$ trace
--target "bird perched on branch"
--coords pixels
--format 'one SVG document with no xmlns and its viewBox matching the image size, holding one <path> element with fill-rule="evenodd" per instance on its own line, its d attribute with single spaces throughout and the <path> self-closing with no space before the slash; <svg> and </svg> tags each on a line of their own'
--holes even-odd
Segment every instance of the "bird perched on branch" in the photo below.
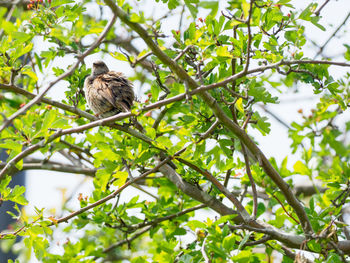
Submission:
<svg viewBox="0 0 350 263">
<path fill-rule="evenodd" d="M 104 118 L 110 116 L 112 116 L 121 112 L 129 112 L 134 100 L 134 94 L 132 85 L 130 81 L 126 79 L 122 73 L 109 70 L 106 64 L 102 61 L 94 61 L 91 75 L 86 78 L 84 85 L 86 99 L 89 106 L 96 116 Z"/>
</svg>

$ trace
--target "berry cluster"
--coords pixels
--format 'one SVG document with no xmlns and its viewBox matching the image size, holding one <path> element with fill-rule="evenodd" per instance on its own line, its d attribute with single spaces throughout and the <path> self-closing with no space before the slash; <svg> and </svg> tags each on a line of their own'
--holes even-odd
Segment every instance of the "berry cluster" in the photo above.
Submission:
<svg viewBox="0 0 350 263">
<path fill-rule="evenodd" d="M 30 2 L 27 6 L 27 9 L 34 9 L 39 8 L 37 7 L 41 4 L 43 4 L 43 0 L 30 0 Z M 51 0 L 47 0 L 45 1 L 49 4 L 51 4 Z"/>
</svg>

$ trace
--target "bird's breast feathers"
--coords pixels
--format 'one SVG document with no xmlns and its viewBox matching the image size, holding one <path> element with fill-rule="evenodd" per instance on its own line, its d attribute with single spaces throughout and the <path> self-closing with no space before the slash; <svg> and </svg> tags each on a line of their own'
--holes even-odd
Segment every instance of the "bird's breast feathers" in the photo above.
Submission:
<svg viewBox="0 0 350 263">
<path fill-rule="evenodd" d="M 134 94 L 131 82 L 125 78 L 123 74 L 118 72 L 110 71 L 110 72 L 93 77 L 88 77 L 85 81 L 85 90 L 88 104 L 95 114 L 103 116 L 107 112 L 117 112 L 113 114 L 115 114 L 119 111 L 129 111 L 133 103 L 134 98 Z"/>
</svg>

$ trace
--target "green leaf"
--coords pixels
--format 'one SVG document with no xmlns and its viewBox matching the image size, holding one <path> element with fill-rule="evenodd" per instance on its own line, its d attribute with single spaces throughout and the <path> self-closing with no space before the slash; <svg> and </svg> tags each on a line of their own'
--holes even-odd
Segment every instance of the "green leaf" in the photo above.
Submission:
<svg viewBox="0 0 350 263">
<path fill-rule="evenodd" d="M 12 177 L 8 175 L 6 175 L 0 182 L 0 193 L 8 186 L 11 181 Z"/>
<path fill-rule="evenodd" d="M 57 113 L 53 110 L 50 110 L 46 112 L 44 118 L 41 128 L 41 130 L 43 130 L 47 132 L 48 129 L 51 128 L 52 128 L 52 123 L 55 121 Z"/>
<path fill-rule="evenodd" d="M 189 0 L 185 0 L 185 4 L 186 6 L 189 10 L 193 18 L 196 18 L 197 17 L 198 9 L 197 7 L 192 4 Z"/>
<path fill-rule="evenodd" d="M 117 52 L 111 53 L 110 51 L 110 55 L 114 58 L 121 61 L 128 61 L 127 57 L 123 54 L 119 52 L 115 51 Z"/>
<path fill-rule="evenodd" d="M 132 13 L 130 17 L 130 21 L 136 23 L 143 23 L 145 22 L 145 18 L 143 13 L 141 12 L 140 11 L 140 15 L 136 14 L 137 13 Z"/>
<path fill-rule="evenodd" d="M 195 231 L 197 228 L 204 229 L 206 228 L 206 224 L 200 221 L 196 220 L 191 220 L 193 221 L 189 221 L 186 225 L 193 231 Z"/>
<path fill-rule="evenodd" d="M 95 176 L 94 181 L 94 183 L 95 187 L 101 189 L 101 191 L 105 191 L 109 180 L 111 175 L 110 174 L 106 169 L 98 169 Z"/>
<path fill-rule="evenodd" d="M 316 26 L 323 31 L 326 31 L 325 27 L 318 23 L 318 22 L 320 19 L 320 17 L 316 16 L 312 17 L 311 18 L 311 23 Z"/>
<path fill-rule="evenodd" d="M 256 111 L 255 111 L 252 117 L 252 120 L 256 120 L 257 122 L 257 124 L 253 124 L 252 126 L 260 131 L 264 136 L 270 132 L 270 128 L 271 124 L 267 122 L 268 118 L 264 116 L 263 117 L 259 115 L 260 114 Z"/>
<path fill-rule="evenodd" d="M 278 99 L 277 97 L 272 97 L 272 95 L 262 86 L 258 86 L 257 83 L 253 82 L 252 82 L 248 91 L 248 95 L 251 96 L 255 97 L 255 101 L 260 101 L 264 103 L 264 104 L 271 103 L 275 103 L 279 100 Z"/>
<path fill-rule="evenodd" d="M 36 64 L 38 67 L 41 73 L 42 71 L 43 73 L 43 69 L 42 65 L 41 60 L 37 53 L 34 53 L 34 57 L 35 57 Z"/>
<path fill-rule="evenodd" d="M 23 186 L 16 185 L 12 190 L 10 194 L 7 198 L 8 198 L 8 200 L 12 201 L 21 205 L 27 205 L 28 203 L 28 202 L 22 194 L 24 194 L 25 190 L 25 187 Z"/>
<path fill-rule="evenodd" d="M 128 172 L 124 171 L 119 171 L 114 174 L 113 173 L 113 177 L 119 179 L 113 184 L 119 187 L 123 186 L 125 183 L 128 177 Z"/>
<path fill-rule="evenodd" d="M 165 148 L 169 148 L 173 146 L 173 144 L 169 138 L 165 136 L 161 136 L 157 138 L 156 139 L 156 140 L 159 144 Z"/>
<path fill-rule="evenodd" d="M 303 162 L 299 161 L 297 161 L 293 166 L 294 172 L 302 175 L 309 175 L 309 176 L 311 175 L 311 171 L 310 170 Z"/>
<path fill-rule="evenodd" d="M 217 56 L 219 57 L 232 58 L 232 54 L 228 51 L 228 47 L 226 46 L 221 46 L 217 48 L 216 51 Z"/>
<path fill-rule="evenodd" d="M 53 8 L 57 6 L 60 6 L 71 3 L 75 3 L 74 2 L 73 0 L 55 0 L 51 2 L 50 7 Z"/>
<path fill-rule="evenodd" d="M 21 73 L 26 75 L 30 77 L 35 83 L 38 81 L 38 78 L 35 72 L 33 72 L 32 68 L 29 66 L 24 66 L 21 71 Z"/>
<path fill-rule="evenodd" d="M 15 151 L 17 152 L 21 152 L 22 148 L 22 145 L 19 143 L 12 140 L 6 140 L 5 143 L 0 144 L 0 148 L 10 149 Z"/>
<path fill-rule="evenodd" d="M 224 248 L 228 251 L 231 251 L 232 249 L 235 245 L 237 238 L 236 240 L 236 236 L 235 234 L 231 234 L 231 235 L 225 237 L 223 240 L 222 244 Z"/>
<path fill-rule="evenodd" d="M 246 243 L 251 235 L 251 233 L 247 233 L 249 234 L 245 234 L 237 249 L 238 251 L 241 250 L 242 246 Z"/>
<path fill-rule="evenodd" d="M 350 46 L 346 44 L 342 44 L 346 47 L 346 53 L 345 51 L 344 58 L 349 61 L 350 61 Z"/>
<path fill-rule="evenodd" d="M 25 42 L 26 42 L 32 39 L 33 35 L 25 33 L 26 32 L 13 32 L 12 34 L 15 40 L 22 43 Z M 33 46 L 33 43 L 30 43 L 31 47 Z M 30 49 L 31 51 L 31 48 Z"/>
<path fill-rule="evenodd" d="M 249 16 L 250 6 L 250 2 L 249 4 L 246 0 L 242 0 L 242 9 L 244 14 L 244 18 L 246 18 Z"/>
<path fill-rule="evenodd" d="M 153 102 L 157 101 L 159 95 L 160 89 L 158 85 L 155 84 L 157 83 L 153 83 L 153 85 L 151 85 L 151 89 L 152 99 Z"/>
<path fill-rule="evenodd" d="M 245 114 L 244 111 L 243 103 L 243 99 L 241 98 L 240 98 L 236 101 L 235 105 L 236 109 L 243 114 Z"/>
<path fill-rule="evenodd" d="M 213 17 L 215 17 L 218 11 L 219 6 L 219 2 L 217 1 L 200 1 L 199 4 L 200 7 L 207 9 L 211 9 L 210 15 Z"/>
<path fill-rule="evenodd" d="M 168 3 L 168 7 L 170 10 L 174 9 L 180 5 L 179 1 L 177 0 L 169 0 Z"/>
</svg>

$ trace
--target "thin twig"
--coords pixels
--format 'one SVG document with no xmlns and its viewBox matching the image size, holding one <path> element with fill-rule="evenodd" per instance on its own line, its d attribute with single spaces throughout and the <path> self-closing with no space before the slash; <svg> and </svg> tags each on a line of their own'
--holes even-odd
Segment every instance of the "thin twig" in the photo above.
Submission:
<svg viewBox="0 0 350 263">
<path fill-rule="evenodd" d="M 44 103 L 51 105 L 66 111 L 73 113 L 90 120 L 93 120 L 98 119 L 95 116 L 79 109 L 57 101 L 50 99 L 46 98 L 42 98 L 39 103 L 43 102 Z M 36 97 L 36 95 L 25 90 L 17 86 L 13 85 L 4 84 L 0 83 L 0 89 L 5 90 L 12 92 L 15 92 L 16 94 L 20 94 L 26 97 L 31 99 Z"/>
<path fill-rule="evenodd" d="M 216 119 L 215 120 L 213 123 L 205 133 L 201 134 L 200 135 L 199 140 L 195 143 L 198 143 L 202 141 L 203 140 L 204 140 L 210 136 L 219 124 L 219 120 L 217 119 Z"/>
<path fill-rule="evenodd" d="M 251 0 L 250 2 L 250 6 L 249 13 L 246 24 L 247 24 L 248 32 L 248 36 L 247 51 L 247 55 L 245 67 L 243 71 L 245 74 L 248 71 L 250 63 L 250 53 L 252 37 L 251 32 L 251 26 L 250 24 L 252 16 L 253 9 L 253 5 L 255 0 Z"/>
<path fill-rule="evenodd" d="M 271 194 L 274 198 L 278 201 L 282 208 L 288 216 L 292 219 L 298 224 L 300 224 L 300 222 L 289 213 L 286 209 L 283 204 L 275 195 Z"/>
<path fill-rule="evenodd" d="M 202 204 L 195 206 L 173 214 L 166 216 L 162 217 L 158 217 L 151 221 L 144 222 L 137 224 L 133 224 L 135 225 L 128 226 L 128 228 L 134 230 L 147 226 L 151 225 L 154 226 L 161 222 L 168 220 L 170 220 L 174 218 L 179 217 L 185 214 L 198 210 L 208 206 L 205 204 Z"/>
<path fill-rule="evenodd" d="M 133 184 L 133 187 L 147 194 L 156 200 L 159 200 L 159 198 L 146 190 L 142 187 L 136 184 Z M 125 167 L 125 168 L 128 173 L 128 175 L 131 180 L 135 178 L 134 177 L 131 172 L 130 168 L 128 164 L 124 158 L 122 158 L 122 161 Z"/>
<path fill-rule="evenodd" d="M 330 0 L 325 0 L 325 2 L 313 13 L 317 16 L 319 16 L 322 9 L 327 5 Z"/>
<path fill-rule="evenodd" d="M 46 170 L 60 172 L 78 174 L 83 174 L 89 176 L 94 176 L 97 170 L 96 168 L 92 168 L 80 167 L 64 164 L 55 163 L 49 162 L 41 163 L 43 162 L 24 162 L 21 170 Z M 6 164 L 7 163 L 0 163 L 0 168 L 4 168 Z M 14 171 L 15 173 L 19 170 L 15 169 Z"/>
<path fill-rule="evenodd" d="M 338 32 L 346 23 L 347 21 L 350 17 L 350 11 L 343 21 L 332 34 L 320 48 L 318 52 L 317 53 L 314 58 L 315 58 L 320 54 L 322 53 L 324 49 L 333 38 Z"/>
<path fill-rule="evenodd" d="M 159 114 L 155 120 L 152 126 L 153 129 L 157 130 L 158 127 L 161 121 L 164 117 L 168 109 L 166 106 L 163 110 L 161 110 Z"/>
<path fill-rule="evenodd" d="M 246 247 L 253 246 L 265 243 L 270 240 L 272 239 L 272 237 L 268 235 L 264 235 L 261 239 L 249 242 L 246 242 L 243 247 Z"/>
<path fill-rule="evenodd" d="M 153 226 L 150 226 L 145 228 L 139 232 L 133 235 L 132 237 L 128 238 L 127 238 L 116 243 L 103 250 L 103 253 L 107 253 L 118 247 L 128 243 L 129 245 L 129 243 L 143 234 L 149 231 L 152 227 Z M 94 258 L 97 259 L 97 258 L 98 257 Z"/>
<path fill-rule="evenodd" d="M 205 246 L 207 239 L 207 237 L 205 237 L 203 241 L 202 247 L 201 248 L 201 252 L 204 259 L 205 263 L 211 263 L 211 261 L 208 256 L 205 250 Z"/>
<path fill-rule="evenodd" d="M 289 130 L 290 128 L 290 126 L 278 116 L 268 109 L 265 105 L 261 104 L 258 104 L 262 109 L 276 120 L 283 126 Z"/>
<path fill-rule="evenodd" d="M 257 215 L 258 204 L 257 197 L 257 191 L 255 182 L 250 168 L 249 159 L 246 148 L 241 140 L 241 145 L 242 151 L 244 158 L 246 166 L 246 171 L 251 184 L 252 191 L 253 195 L 253 215 L 255 219 Z"/>
<path fill-rule="evenodd" d="M 181 51 L 178 55 L 178 56 L 174 58 L 174 61 L 178 61 L 189 49 L 193 47 L 194 46 L 190 45 L 188 46 Z"/>
<path fill-rule="evenodd" d="M 158 171 L 158 169 L 170 161 L 171 157 L 169 157 L 158 163 L 155 167 L 148 171 L 133 179 L 128 181 L 123 185 L 119 188 L 107 196 L 93 203 L 74 212 L 73 212 L 66 216 L 59 219 L 55 220 L 48 226 L 56 225 L 63 222 L 67 222 L 70 219 L 89 210 L 106 202 L 111 199 L 112 199 L 126 188 L 136 182 L 144 178 L 149 175 Z M 14 233 L 18 232 L 18 230 L 13 233 L 6 233 L 1 235 L 0 238 L 2 238 L 8 235 L 14 235 Z"/>
</svg>

